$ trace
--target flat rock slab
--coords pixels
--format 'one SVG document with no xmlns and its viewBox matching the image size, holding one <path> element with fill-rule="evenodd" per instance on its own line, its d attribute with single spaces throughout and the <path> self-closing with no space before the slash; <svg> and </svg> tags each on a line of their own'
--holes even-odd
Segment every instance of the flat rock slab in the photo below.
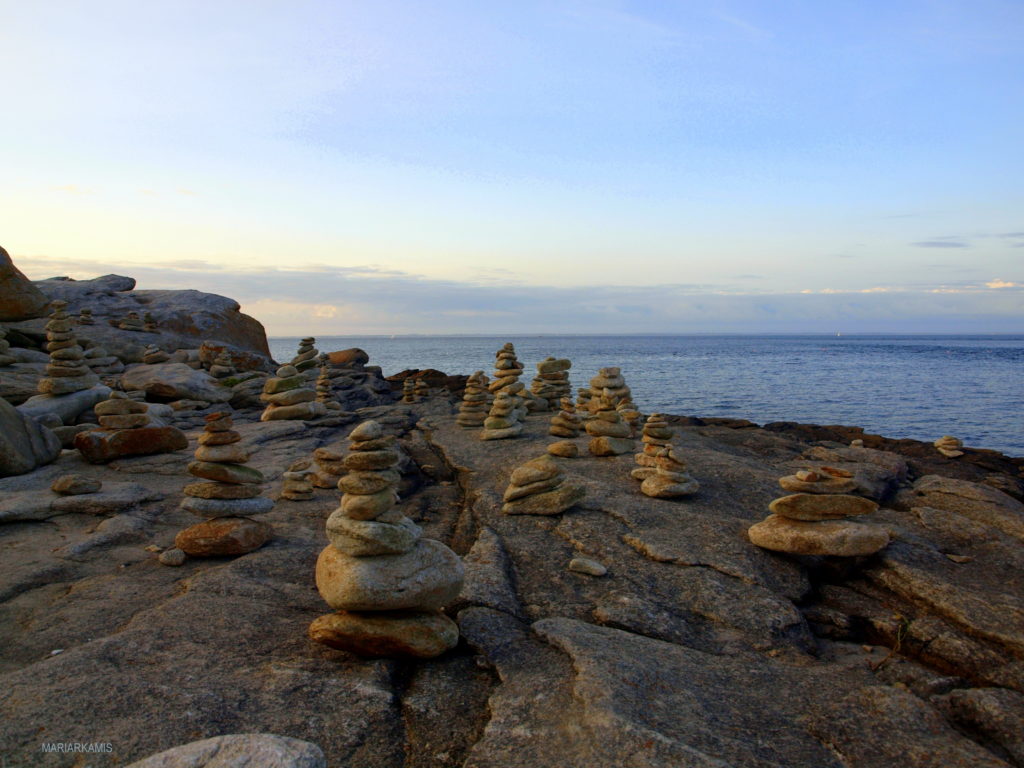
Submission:
<svg viewBox="0 0 1024 768">
<path fill-rule="evenodd" d="M 807 521 L 792 519 L 773 514 L 747 531 L 750 542 L 763 548 L 785 553 L 802 555 L 859 556 L 871 555 L 885 547 L 889 542 L 889 533 L 884 527 L 869 525 L 842 520 Z"/>
<path fill-rule="evenodd" d="M 220 736 L 175 747 L 131 764 L 126 768 L 326 768 L 327 764 L 323 753 L 319 747 L 307 741 L 269 734 L 246 734 Z"/>
</svg>

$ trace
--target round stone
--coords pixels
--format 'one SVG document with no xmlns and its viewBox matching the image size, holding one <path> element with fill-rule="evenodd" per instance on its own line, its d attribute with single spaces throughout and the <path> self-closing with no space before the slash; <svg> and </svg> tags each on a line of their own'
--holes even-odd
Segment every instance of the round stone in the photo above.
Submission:
<svg viewBox="0 0 1024 768">
<path fill-rule="evenodd" d="M 397 500 L 396 494 L 393 488 L 388 487 L 383 490 L 372 494 L 359 494 L 345 493 L 341 500 L 340 509 L 345 516 L 357 520 L 372 520 L 391 509 Z"/>
<path fill-rule="evenodd" d="M 579 448 L 575 443 L 568 440 L 563 440 L 551 444 L 547 447 L 547 451 L 550 455 L 565 458 L 576 458 L 579 454 Z"/>
<path fill-rule="evenodd" d="M 245 554 L 259 548 L 272 537 L 272 528 L 268 524 L 242 517 L 221 517 L 212 520 L 204 521 L 179 532 L 175 538 L 175 546 L 190 556 L 221 556 Z"/>
<path fill-rule="evenodd" d="M 205 462 L 242 464 L 249 460 L 250 452 L 238 443 L 217 445 L 200 445 L 195 452 L 195 460 Z"/>
</svg>

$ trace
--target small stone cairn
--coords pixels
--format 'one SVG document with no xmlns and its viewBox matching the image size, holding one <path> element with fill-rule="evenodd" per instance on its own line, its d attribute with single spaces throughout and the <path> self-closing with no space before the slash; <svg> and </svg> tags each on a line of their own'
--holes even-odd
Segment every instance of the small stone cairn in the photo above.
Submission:
<svg viewBox="0 0 1024 768">
<path fill-rule="evenodd" d="M 47 333 L 47 350 L 51 356 L 45 371 L 47 375 L 38 381 L 38 389 L 41 394 L 61 395 L 87 390 L 99 383 L 99 378 L 84 361 L 84 351 L 78 343 L 72 330 L 72 322 L 65 309 L 68 303 L 60 300 L 52 302 L 53 312 L 45 326 Z"/>
<path fill-rule="evenodd" d="M 0 366 L 8 366 L 16 362 L 15 358 L 9 354 L 10 347 L 10 343 L 6 341 L 7 329 L 0 327 Z"/>
<path fill-rule="evenodd" d="M 583 499 L 586 491 L 583 487 L 565 483 L 565 474 L 557 462 L 547 454 L 526 462 L 512 472 L 509 485 L 504 494 L 502 512 L 511 515 L 525 514 L 540 515 L 558 515 Z"/>
<path fill-rule="evenodd" d="M 140 318 L 138 313 L 133 311 L 128 313 L 126 317 L 121 320 L 118 325 L 119 329 L 129 331 L 138 332 L 142 332 L 146 330 L 144 322 Z"/>
<path fill-rule="evenodd" d="M 549 429 L 549 435 L 566 438 L 574 438 L 578 437 L 583 427 L 582 420 L 576 411 L 575 405 L 570 397 L 562 397 L 561 402 L 561 410 L 552 417 Z"/>
<path fill-rule="evenodd" d="M 591 412 L 596 412 L 601 406 L 600 400 L 601 396 L 609 398 L 613 408 L 618 406 L 620 402 L 625 401 L 631 403 L 631 393 L 629 388 L 626 384 L 619 367 L 607 367 L 599 369 L 598 376 L 593 377 L 589 383 L 589 396 L 586 401 Z"/>
<path fill-rule="evenodd" d="M 157 322 L 151 313 L 147 312 L 143 316 L 143 327 L 146 332 L 158 332 L 159 328 Z"/>
<path fill-rule="evenodd" d="M 963 449 L 963 442 L 957 438 L 947 435 L 935 441 L 933 444 L 939 453 L 948 458 L 956 458 L 964 455 Z"/>
<path fill-rule="evenodd" d="M 379 422 L 365 421 L 350 433 L 350 451 L 343 463 L 348 471 L 338 484 L 343 493 L 340 507 L 331 514 L 326 526 L 329 543 L 320 554 L 316 567 L 316 585 L 322 597 L 335 612 L 315 619 L 309 627 L 309 636 L 318 643 L 365 656 L 404 656 L 427 658 L 439 655 L 458 644 L 458 626 L 440 611 L 459 595 L 464 575 L 462 560 L 441 542 L 421 537 L 421 529 L 394 507 L 399 474 L 393 469 L 400 458 L 393 448 L 394 437 L 386 436 Z"/>
<path fill-rule="evenodd" d="M 88 462 L 97 464 L 123 457 L 167 453 L 188 448 L 188 440 L 184 433 L 172 426 L 153 423 L 146 403 L 131 399 L 127 393 L 114 390 L 108 399 L 93 406 L 100 428 L 80 432 L 74 436 L 73 445 Z"/>
<path fill-rule="evenodd" d="M 411 404 L 418 402 L 418 398 L 415 383 L 411 376 L 403 380 L 402 397 L 402 403 Z"/>
<path fill-rule="evenodd" d="M 166 352 L 162 350 L 155 344 L 149 344 L 145 349 L 143 356 L 143 363 L 148 364 L 156 364 L 166 362 L 170 359 L 170 355 Z"/>
<path fill-rule="evenodd" d="M 304 337 L 300 342 L 297 353 L 290 364 L 294 367 L 301 373 L 311 369 L 317 366 L 319 353 L 315 346 L 315 337 Z"/>
<path fill-rule="evenodd" d="M 594 399 L 593 394 L 589 388 L 584 387 L 577 390 L 576 410 L 580 418 L 584 421 L 594 418 L 591 408 L 591 403 Z"/>
<path fill-rule="evenodd" d="M 538 373 L 531 383 L 531 391 L 534 396 L 547 402 L 548 410 L 555 410 L 563 398 L 570 397 L 572 391 L 568 376 L 568 372 L 571 367 L 571 361 L 567 359 L 557 359 L 553 357 L 549 357 L 536 364 Z"/>
<path fill-rule="evenodd" d="M 851 521 L 846 518 L 875 512 L 879 506 L 872 500 L 848 494 L 857 487 L 850 472 L 830 467 L 822 467 L 818 470 L 804 470 L 779 479 L 782 489 L 796 492 L 776 499 L 769 506 L 770 516 L 748 529 L 750 542 L 764 549 L 799 555 L 860 556 L 873 554 L 888 545 L 889 535 L 885 528 Z"/>
<path fill-rule="evenodd" d="M 456 417 L 456 423 L 463 428 L 477 428 L 482 427 L 487 417 L 489 396 L 487 390 L 488 380 L 483 371 L 476 371 L 467 380 L 458 415 Z"/>
<path fill-rule="evenodd" d="M 347 471 L 344 466 L 345 452 L 329 446 L 324 446 L 314 450 L 313 459 L 317 467 L 312 480 L 314 486 L 320 488 L 337 488 L 339 480 Z"/>
<path fill-rule="evenodd" d="M 79 325 L 95 325 L 95 319 L 93 316 L 93 310 L 87 306 L 80 309 L 78 320 Z"/>
<path fill-rule="evenodd" d="M 635 444 L 631 438 L 633 431 L 630 425 L 623 421 L 621 414 L 616 410 L 612 394 L 606 389 L 598 400 L 598 406 L 593 418 L 585 423 L 586 432 L 592 437 L 588 447 L 591 454 L 598 456 L 612 456 L 624 454 L 634 450 Z"/>
<path fill-rule="evenodd" d="M 513 438 L 519 436 L 522 432 L 524 427 L 518 417 L 521 399 L 506 391 L 499 391 L 495 397 L 488 414 L 484 421 L 484 428 L 479 435 L 481 440 L 492 440 Z"/>
<path fill-rule="evenodd" d="M 428 383 L 422 378 L 417 378 L 414 385 L 414 390 L 416 401 L 421 401 L 430 397 L 430 388 Z"/>
<path fill-rule="evenodd" d="M 181 508 L 210 519 L 179 532 L 175 540 L 175 546 L 191 556 L 214 556 L 244 554 L 260 547 L 271 537 L 272 529 L 268 524 L 252 520 L 248 517 L 272 511 L 274 501 L 260 495 L 264 476 L 259 470 L 245 466 L 250 453 L 239 444 L 241 437 L 233 428 L 232 418 L 226 413 L 218 412 L 206 415 L 204 432 L 200 435 L 194 461 L 188 464 L 188 472 L 199 480 L 185 486 Z"/>
<path fill-rule="evenodd" d="M 329 360 L 327 355 L 322 354 L 318 357 L 319 369 L 319 373 L 316 382 L 316 401 L 322 404 L 327 411 L 339 411 L 343 410 L 342 405 L 332 398 L 333 394 L 333 386 L 329 368 Z"/>
<path fill-rule="evenodd" d="M 215 357 L 210 367 L 209 372 L 211 376 L 217 379 L 223 379 L 237 375 L 237 371 L 234 365 L 233 359 L 230 353 L 227 349 L 223 349 Z"/>
<path fill-rule="evenodd" d="M 260 400 L 268 404 L 261 416 L 261 421 L 280 420 L 302 420 L 315 418 L 326 414 L 326 407 L 321 403 L 316 401 L 316 392 L 304 386 L 305 378 L 293 365 L 285 365 L 276 370 L 276 377 L 270 377 L 265 381 Z"/>
<path fill-rule="evenodd" d="M 650 497 L 664 499 L 684 497 L 695 494 L 699 489 L 699 483 L 686 473 L 686 463 L 675 452 L 671 444 L 672 431 L 662 415 L 653 413 L 645 423 L 642 436 L 643 448 L 642 452 L 635 455 L 635 460 L 639 467 L 631 472 L 633 478 L 642 481 L 641 492 Z"/>
<path fill-rule="evenodd" d="M 312 461 L 308 459 L 302 459 L 293 463 L 283 475 L 281 498 L 298 501 L 309 500 L 314 497 L 314 488 L 311 478 L 315 473 L 312 469 Z"/>
</svg>

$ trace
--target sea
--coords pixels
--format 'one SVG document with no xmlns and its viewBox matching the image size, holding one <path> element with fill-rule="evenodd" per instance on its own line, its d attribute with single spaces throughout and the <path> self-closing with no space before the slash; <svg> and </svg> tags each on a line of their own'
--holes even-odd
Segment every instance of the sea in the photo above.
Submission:
<svg viewBox="0 0 1024 768">
<path fill-rule="evenodd" d="M 331 336 L 317 338 L 317 348 L 325 353 L 357 346 L 368 353 L 371 365 L 379 365 L 386 376 L 408 369 L 434 368 L 449 374 L 469 374 L 480 369 L 492 375 L 495 352 L 506 342 L 512 342 L 525 369 L 523 380 L 528 385 L 535 372 L 534 364 L 549 356 L 570 358 L 573 389 L 585 386 L 601 367 L 619 366 L 640 410 L 690 416 L 743 418 L 759 424 L 777 421 L 856 426 L 887 437 L 931 441 L 949 433 L 971 447 L 995 449 L 1012 456 L 1024 456 L 1024 335 L 912 335 L 834 335 L 564 335 L 490 336 L 462 335 Z M 298 345 L 298 337 L 270 338 L 271 353 L 277 361 L 291 360 Z"/>
</svg>

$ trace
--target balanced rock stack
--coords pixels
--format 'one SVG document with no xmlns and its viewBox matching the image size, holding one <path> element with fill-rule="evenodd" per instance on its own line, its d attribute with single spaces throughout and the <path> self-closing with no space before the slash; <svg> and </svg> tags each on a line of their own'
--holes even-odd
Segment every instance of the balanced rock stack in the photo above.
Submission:
<svg viewBox="0 0 1024 768">
<path fill-rule="evenodd" d="M 129 312 L 126 317 L 119 322 L 118 327 L 122 330 L 140 332 L 145 331 L 145 327 L 137 312 Z"/>
<path fill-rule="evenodd" d="M 635 470 L 632 476 L 636 477 L 638 472 L 645 473 L 640 491 L 651 498 L 666 499 L 679 498 L 693 495 L 699 491 L 699 483 L 687 474 L 685 462 L 679 458 L 671 448 L 661 447 L 653 455 L 655 466 L 653 471 L 646 467 Z"/>
<path fill-rule="evenodd" d="M 770 516 L 748 529 L 750 543 L 769 550 L 801 555 L 861 556 L 873 554 L 888 545 L 889 537 L 886 528 L 849 521 L 848 517 L 868 514 L 877 510 L 878 506 L 874 501 L 849 494 L 856 486 L 849 472 L 829 467 L 822 467 L 816 471 L 800 471 L 778 480 L 782 488 L 796 493 L 775 499 L 769 506 Z"/>
<path fill-rule="evenodd" d="M 570 397 L 562 397 L 561 402 L 561 410 L 551 419 L 549 433 L 554 436 L 569 438 L 574 438 L 578 437 L 583 426 L 581 418 L 576 412 L 576 408 Z"/>
<path fill-rule="evenodd" d="M 496 397 L 500 392 L 511 396 L 515 412 L 514 417 L 518 423 L 526 417 L 527 410 L 522 398 L 522 394 L 525 390 L 525 385 L 518 380 L 524 367 L 518 360 L 512 343 L 507 343 L 496 353 L 495 370 L 494 378 L 488 386 L 489 391 Z"/>
<path fill-rule="evenodd" d="M 592 436 L 589 446 L 589 451 L 596 456 L 611 456 L 623 454 L 634 450 L 634 442 L 631 438 L 633 431 L 631 426 L 623 420 L 621 414 L 616 410 L 611 392 L 607 388 L 598 400 L 598 406 L 593 418 L 585 423 L 586 432 Z"/>
<path fill-rule="evenodd" d="M 635 455 L 635 460 L 638 467 L 631 473 L 634 479 L 643 480 L 652 474 L 657 466 L 655 459 L 663 448 L 671 451 L 673 432 L 662 414 L 651 414 L 647 419 L 643 427 L 641 441 L 643 445 L 642 452 Z"/>
<path fill-rule="evenodd" d="M 80 325 L 95 325 L 92 308 L 85 307 L 80 309 L 78 320 Z"/>
<path fill-rule="evenodd" d="M 584 421 L 593 418 L 592 407 L 591 403 L 595 400 L 592 391 L 587 387 L 577 389 L 577 395 L 576 406 L 577 412 Z"/>
<path fill-rule="evenodd" d="M 194 461 L 188 464 L 188 472 L 200 480 L 185 486 L 181 508 L 210 519 L 179 532 L 175 540 L 175 546 L 191 556 L 218 556 L 244 554 L 260 547 L 271 537 L 272 529 L 268 524 L 252 520 L 248 516 L 270 512 L 274 501 L 260 495 L 264 477 L 259 470 L 245 466 L 250 453 L 240 445 L 241 436 L 234 429 L 231 417 L 223 411 L 206 415 L 204 432 L 200 435 Z"/>
<path fill-rule="evenodd" d="M 315 337 L 301 338 L 296 357 L 289 363 L 300 372 L 304 372 L 317 366 L 317 360 L 319 353 L 315 347 Z"/>
<path fill-rule="evenodd" d="M 51 303 L 54 310 L 45 326 L 47 333 L 47 349 L 50 355 L 50 360 L 45 370 L 47 376 L 38 382 L 38 391 L 43 394 L 59 395 L 82 391 L 99 384 L 99 379 L 84 361 L 84 351 L 78 344 L 72 329 L 72 322 L 65 309 L 68 303 L 58 300 Z"/>
<path fill-rule="evenodd" d="M 316 401 L 316 392 L 304 386 L 305 380 L 302 374 L 293 365 L 285 365 L 276 370 L 276 377 L 270 377 L 265 381 L 260 400 L 268 405 L 261 415 L 261 421 L 280 420 L 300 420 L 311 419 L 326 414 L 326 407 L 321 403 Z"/>
<path fill-rule="evenodd" d="M 940 454 L 949 458 L 955 458 L 965 455 L 962 450 L 963 445 L 962 441 L 952 436 L 946 435 L 935 441 L 933 444 Z"/>
<path fill-rule="evenodd" d="M 521 435 L 524 427 L 519 418 L 521 399 L 503 389 L 496 394 L 488 414 L 483 423 L 483 429 L 480 434 L 480 440 L 491 440 L 512 438 Z"/>
<path fill-rule="evenodd" d="M 616 409 L 627 423 L 634 429 L 639 426 L 644 417 L 633 402 L 629 395 L 624 399 L 620 400 L 616 406 Z"/>
<path fill-rule="evenodd" d="M 216 355 L 210 367 L 209 372 L 212 377 L 219 379 L 228 378 L 237 374 L 230 352 L 226 348 Z"/>
<path fill-rule="evenodd" d="M 410 404 L 418 402 L 418 400 L 415 383 L 412 377 L 408 377 L 403 380 L 402 397 L 402 402 L 405 403 Z"/>
<path fill-rule="evenodd" d="M 483 371 L 476 371 L 467 380 L 458 415 L 456 417 L 456 423 L 463 428 L 476 428 L 482 426 L 487 417 L 489 399 L 487 390 L 488 380 Z"/>
<path fill-rule="evenodd" d="M 318 488 L 337 488 L 339 480 L 347 471 L 344 466 L 345 452 L 335 448 L 324 446 L 314 450 L 313 459 L 317 467 L 312 478 L 313 485 Z"/>
<path fill-rule="evenodd" d="M 548 515 L 559 514 L 583 499 L 585 495 L 584 487 L 565 484 L 565 475 L 558 463 L 549 456 L 545 455 L 528 461 L 513 471 L 510 478 L 510 483 L 503 496 L 502 512 L 511 515 L 521 514 Z"/>
<path fill-rule="evenodd" d="M 144 330 L 148 332 L 158 332 L 158 325 L 155 319 L 151 313 L 147 312 L 143 315 Z"/>
<path fill-rule="evenodd" d="M 153 425 L 146 403 L 133 400 L 125 392 L 113 391 L 107 400 L 93 406 L 101 428 L 81 432 L 75 435 L 73 445 L 89 463 L 98 464 L 125 457 L 166 453 L 188 448 L 188 440 L 184 433 L 175 427 L 161 424 Z"/>
<path fill-rule="evenodd" d="M 316 585 L 323 599 L 337 612 L 316 618 L 309 627 L 309 635 L 314 641 L 339 649 L 366 656 L 407 656 L 430 659 L 458 644 L 458 626 L 440 611 L 459 595 L 464 575 L 462 560 L 440 541 L 421 538 L 421 529 L 394 507 L 399 474 L 394 469 L 399 457 L 393 448 L 394 438 L 385 435 L 379 423 L 367 420 L 350 433 L 350 451 L 344 462 L 348 473 L 338 484 L 343 493 L 340 507 L 330 515 L 326 526 L 329 545 L 321 552 L 316 565 Z"/>
<path fill-rule="evenodd" d="M 146 364 L 156 364 L 166 362 L 170 359 L 170 355 L 162 350 L 156 344 L 149 344 L 145 349 L 143 356 L 143 362 Z"/>
<path fill-rule="evenodd" d="M 328 364 L 330 359 L 325 355 L 321 354 L 318 358 L 319 368 L 319 373 L 316 382 L 316 401 L 322 404 L 326 410 L 338 411 L 343 410 L 341 404 L 333 399 L 333 387 Z"/>
<path fill-rule="evenodd" d="M 610 399 L 612 407 L 616 407 L 623 400 L 631 403 L 631 393 L 629 388 L 626 384 L 619 367 L 607 367 L 599 369 L 598 375 L 590 379 L 589 388 L 590 397 L 588 404 L 591 411 L 595 412 L 601 405 L 599 399 L 602 395 Z"/>
<path fill-rule="evenodd" d="M 312 462 L 308 459 L 302 459 L 293 463 L 282 476 L 283 480 L 282 484 L 281 497 L 290 500 L 311 500 L 314 496 L 314 488 L 311 478 L 315 473 L 312 469 Z"/>
<path fill-rule="evenodd" d="M 430 393 L 430 388 L 426 380 L 420 378 L 415 380 L 414 390 L 417 401 L 421 401 L 429 397 Z"/>
<path fill-rule="evenodd" d="M 109 354 L 105 348 L 100 346 L 95 346 L 85 351 L 85 362 L 95 374 L 107 374 L 120 373 L 124 371 L 124 365 L 118 357 Z"/>
<path fill-rule="evenodd" d="M 13 364 L 17 360 L 9 354 L 10 347 L 10 343 L 6 341 L 7 329 L 0 327 L 0 366 L 7 366 Z"/>
<path fill-rule="evenodd" d="M 571 367 L 571 361 L 567 359 L 557 359 L 553 357 L 549 357 L 536 364 L 538 374 L 531 383 L 531 391 L 534 396 L 547 401 L 548 410 L 555 410 L 562 399 L 571 396 L 571 387 L 568 376 L 568 372 Z"/>
</svg>

